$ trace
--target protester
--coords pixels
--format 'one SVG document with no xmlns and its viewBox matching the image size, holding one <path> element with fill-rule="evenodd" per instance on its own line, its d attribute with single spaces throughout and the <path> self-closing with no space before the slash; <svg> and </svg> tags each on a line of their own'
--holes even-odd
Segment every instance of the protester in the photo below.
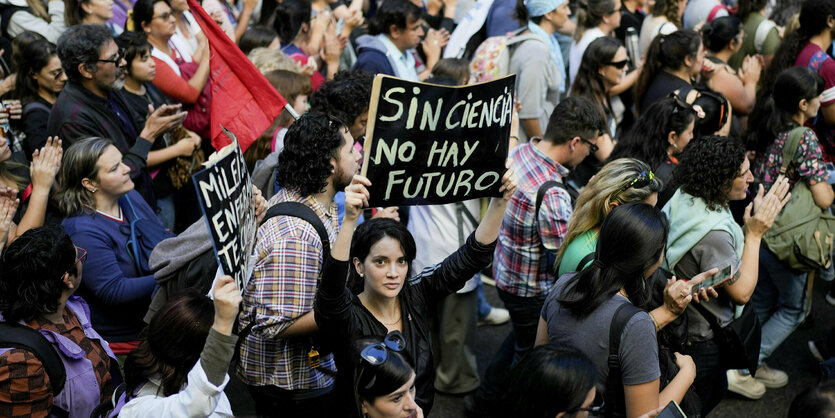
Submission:
<svg viewBox="0 0 835 418">
<path fill-rule="evenodd" d="M 426 269 L 412 277 L 411 265 L 416 256 L 416 243 L 404 225 L 391 219 L 375 219 L 365 222 L 353 231 L 363 207 L 367 206 L 369 195 L 365 187 L 371 184 L 365 177 L 357 176 L 346 190 L 346 214 L 341 231 L 323 268 L 322 283 L 317 294 L 316 319 L 327 345 L 334 348 L 337 367 L 345 381 L 337 383 L 338 388 L 348 387 L 351 377 L 352 364 L 346 356 L 351 341 L 365 336 L 383 335 L 392 330 L 401 331 L 405 337 L 405 350 L 415 361 L 416 401 L 426 415 L 430 413 L 434 398 L 435 375 L 429 326 L 437 316 L 434 307 L 446 296 L 464 286 L 465 282 L 489 264 L 504 213 L 507 201 L 516 190 L 514 175 L 511 168 L 503 176 L 501 189 L 505 198 L 493 198 L 480 224 L 460 248 L 433 268 Z M 346 272 L 362 291 L 355 296 L 344 282 Z M 337 400 L 343 396 L 341 389 L 337 389 Z"/>
<path fill-rule="evenodd" d="M 97 24 L 106 25 L 111 31 L 114 36 L 118 36 L 125 29 L 121 26 L 109 23 L 109 20 L 113 18 L 114 14 L 113 10 L 114 0 L 84 0 L 86 1 L 65 2 L 65 21 L 68 27 L 81 24 Z"/>
<path fill-rule="evenodd" d="M 130 107 L 119 92 L 123 84 L 125 62 L 109 31 L 102 25 L 78 25 L 68 29 L 58 43 L 58 55 L 69 80 L 59 95 L 51 111 L 48 127 L 48 134 L 61 136 L 65 149 L 83 138 L 98 136 L 109 138 L 122 155 L 137 189 L 151 206 L 155 203 L 147 165 L 148 153 L 155 138 L 181 123 L 186 116 L 185 112 L 179 112 L 179 106 L 166 105 L 157 108 L 143 120 L 130 112 Z"/>
<path fill-rule="evenodd" d="M 589 44 L 578 66 L 577 78 L 572 80 L 571 97 L 583 97 L 595 103 L 605 117 L 607 124 L 607 131 L 600 146 L 601 150 L 608 150 L 600 160 L 605 160 L 614 145 L 612 139 L 619 137 L 619 127 L 625 110 L 623 103 L 618 96 L 612 97 L 614 88 L 623 80 L 628 59 L 626 49 L 614 38 L 606 36 L 598 38 Z M 637 75 L 634 71 L 630 76 Z"/>
<path fill-rule="evenodd" d="M 3 24 L 4 29 L 2 35 L 12 39 L 25 31 L 31 31 L 43 36 L 50 42 L 57 43 L 61 35 L 68 27 L 65 21 L 65 2 L 61 0 L 50 0 L 45 3 L 41 0 L 5 0 L 1 2 L 8 8 L 2 19 L 9 21 Z"/>
<path fill-rule="evenodd" d="M 239 41 L 238 46 L 245 55 L 248 55 L 253 49 L 263 47 L 274 49 L 280 49 L 280 40 L 276 31 L 270 27 L 266 26 L 253 26 L 242 35 Z"/>
<path fill-rule="evenodd" d="M 622 44 L 626 45 L 627 41 L 627 28 L 633 28 L 636 34 L 640 35 L 643 22 L 647 15 L 647 9 L 642 0 L 622 0 L 622 4 L 620 9 L 621 17 L 620 26 L 615 29 L 615 38 L 621 41 Z M 636 54 L 640 54 L 640 51 L 635 51 Z"/>
<path fill-rule="evenodd" d="M 110 344 L 116 354 L 125 355 L 137 348 L 139 332 L 144 328 L 143 318 L 157 285 L 150 271 L 143 271 L 142 264 L 147 265 L 147 260 L 134 260 L 143 256 L 141 246 L 153 247 L 157 244 L 151 240 L 169 236 L 153 211 L 135 190 L 129 175 L 130 169 L 122 161 L 122 155 L 109 139 L 89 138 L 80 141 L 67 149 L 61 168 L 58 197 L 60 208 L 67 218 L 61 223 L 75 243 L 87 249 L 90 256 L 85 269 L 86 276 L 79 293 L 90 304 L 92 321 L 95 328 Z M 130 224 L 139 217 L 143 219 L 143 237 L 137 237 L 131 245 L 133 255 L 128 249 L 128 242 L 132 240 Z"/>
<path fill-rule="evenodd" d="M 577 416 L 582 417 L 589 413 L 600 412 L 600 404 L 594 405 L 595 400 L 603 398 L 597 395 L 595 386 L 598 380 L 598 372 L 595 366 L 584 354 L 573 349 L 559 349 L 549 345 L 543 345 L 531 350 L 513 370 L 507 392 L 504 397 L 502 412 L 491 415 L 496 417 L 507 416 L 544 417 Z"/>
<path fill-rule="evenodd" d="M 610 157 L 611 161 L 621 158 L 634 158 L 647 164 L 661 181 L 665 184 L 665 188 L 660 194 L 658 199 L 662 207 L 675 191 L 669 184 L 674 168 L 678 163 L 678 158 L 694 137 L 694 130 L 697 113 L 691 105 L 676 96 L 659 100 L 647 108 L 645 113 L 641 116 L 631 130 L 624 135 L 616 145 Z"/>
<path fill-rule="evenodd" d="M 280 3 L 275 11 L 275 21 L 273 26 L 280 40 L 280 50 L 301 65 L 307 65 L 312 62 L 318 66 L 315 60 L 319 55 L 320 51 L 324 52 L 325 73 L 328 77 L 317 71 L 312 74 L 311 81 L 314 91 L 327 79 L 337 72 L 342 48 L 335 36 L 333 25 L 330 14 L 322 13 L 311 19 L 311 7 L 310 2 L 299 0 L 288 0 Z"/>
<path fill-rule="evenodd" d="M 553 265 L 556 253 L 562 245 L 572 208 L 569 192 L 562 187 L 553 187 L 543 191 L 539 213 L 535 212 L 535 203 L 541 187 L 547 181 L 560 181 L 567 176 L 569 168 L 575 166 L 595 150 L 597 139 L 605 129 L 604 119 L 593 103 L 585 99 L 569 97 L 557 106 L 550 118 L 544 138 L 537 138 L 514 149 L 509 157 L 513 162 L 512 167 L 519 179 L 519 189 L 510 200 L 494 255 L 493 272 L 499 297 L 511 315 L 512 331 L 491 361 L 475 399 L 475 406 L 482 411 L 491 411 L 505 387 L 510 369 L 532 348 L 536 332 L 536 325 L 542 305 L 553 283 Z"/>
<path fill-rule="evenodd" d="M 121 379 L 118 369 L 118 363 L 107 343 L 90 325 L 89 308 L 82 298 L 74 294 L 82 281 L 83 264 L 87 261 L 87 251 L 75 246 L 68 235 L 58 226 L 47 226 L 29 230 L 5 249 L 0 267 L 0 321 L 19 324 L 37 330 L 43 337 L 48 347 L 55 350 L 66 372 L 67 379 L 61 392 L 56 394 L 52 390 L 59 382 L 50 382 L 41 359 L 29 348 L 0 348 L 0 375 L 4 376 L 5 390 L 0 391 L 0 416 L 89 416 L 93 409 L 108 398 Z"/>
<path fill-rule="evenodd" d="M 830 49 L 835 38 L 835 3 L 827 0 L 807 0 L 803 2 L 799 17 L 799 26 L 797 30 L 787 33 L 786 37 L 778 49 L 773 60 L 761 82 L 760 95 L 767 98 L 777 78 L 784 70 L 793 66 L 808 67 L 816 71 L 824 80 L 824 91 L 821 101 L 820 111 L 813 124 L 823 150 L 825 160 L 830 162 L 835 160 L 835 60 L 824 52 Z"/>
<path fill-rule="evenodd" d="M 382 73 L 413 81 L 419 81 L 428 78 L 433 67 L 441 57 L 441 51 L 448 41 L 449 35 L 446 31 L 437 31 L 431 28 L 426 34 L 426 40 L 421 42 L 425 32 L 420 23 L 421 9 L 409 0 L 391 0 L 383 3 L 369 23 L 369 34 L 356 38 L 357 50 L 357 60 L 352 69 L 368 71 L 374 74 Z M 416 61 L 414 49 L 421 45 L 426 57 L 426 62 Z"/>
<path fill-rule="evenodd" d="M 760 115 L 765 119 L 752 121 L 752 136 L 758 139 L 755 150 L 757 156 L 750 167 L 755 179 L 765 188 L 771 188 L 782 173 L 792 187 L 802 180 L 810 188 L 815 205 L 827 210 L 835 199 L 835 193 L 826 180 L 828 175 L 817 138 L 811 129 L 806 128 L 801 134 L 794 156 L 786 171 L 782 172 L 783 150 L 793 133 L 793 129 L 803 126 L 807 121 L 817 115 L 824 85 L 822 79 L 812 70 L 802 67 L 792 67 L 778 77 L 771 96 Z M 811 303 L 806 297 L 807 283 L 807 274 L 796 271 L 779 260 L 775 254 L 763 246 L 759 255 L 760 268 L 758 281 L 752 298 L 753 304 L 762 326 L 762 341 L 759 354 L 759 367 L 755 378 L 767 388 L 778 388 L 788 384 L 788 375 L 781 371 L 770 368 L 764 362 L 803 321 Z M 729 371 L 729 390 L 737 392 L 735 375 Z"/>
<path fill-rule="evenodd" d="M 557 254 L 555 267 L 557 271 L 556 277 L 561 277 L 565 274 L 580 271 L 591 263 L 594 259 L 587 259 L 587 255 L 593 253 L 597 245 L 599 229 L 607 215 L 616 207 L 626 203 L 643 202 L 655 206 L 662 184 L 646 163 L 632 158 L 620 158 L 606 164 L 579 194 L 574 212 L 570 218 L 563 243 Z"/>
<path fill-rule="evenodd" d="M 584 53 L 591 42 L 601 37 L 610 36 L 614 30 L 620 26 L 621 18 L 621 0 L 580 0 L 577 6 L 577 27 L 574 33 L 569 56 L 569 75 L 570 85 L 574 85 Z"/>
<path fill-rule="evenodd" d="M 301 67 L 298 63 L 279 50 L 264 47 L 260 47 L 252 50 L 247 56 L 248 58 L 259 71 L 264 74 L 277 70 L 285 70 L 299 73 L 303 73 L 309 77 L 316 68 L 309 66 Z"/>
<path fill-rule="evenodd" d="M 745 58 L 738 70 L 734 70 L 728 63 L 731 57 L 741 49 L 743 41 L 743 24 L 734 16 L 723 16 L 715 19 L 702 27 L 702 35 L 706 49 L 711 53 L 706 58 L 715 64 L 715 69 L 712 76 L 707 82 L 707 86 L 711 89 L 722 94 L 731 104 L 736 112 L 741 115 L 746 115 L 753 110 L 756 99 L 757 86 L 762 68 L 760 60 L 753 55 Z"/>
<path fill-rule="evenodd" d="M 684 12 L 683 19 L 683 28 L 695 30 L 700 23 L 709 23 L 718 18 L 727 16 L 729 15 L 728 8 L 719 0 L 693 0 L 687 2 L 687 6 Z"/>
<path fill-rule="evenodd" d="M 705 50 L 700 37 L 697 33 L 691 30 L 681 30 L 668 35 L 659 36 L 652 42 L 647 53 L 645 67 L 638 80 L 635 93 L 635 101 L 639 116 L 654 102 L 666 96 L 673 91 L 679 90 L 680 95 L 685 93 L 691 88 L 692 78 L 700 73 L 705 55 Z"/>
<path fill-rule="evenodd" d="M 365 137 L 368 117 L 368 107 L 371 100 L 371 93 L 373 81 L 373 74 L 363 71 L 356 70 L 352 71 L 341 71 L 336 74 L 333 79 L 322 85 L 310 98 L 310 106 L 312 110 L 330 114 L 349 125 L 349 129 L 353 138 L 361 144 L 361 139 Z"/>
<path fill-rule="evenodd" d="M 48 120 L 51 109 L 67 80 L 66 74 L 62 68 L 55 46 L 44 40 L 39 40 L 27 45 L 22 54 L 26 57 L 18 68 L 19 74 L 28 74 L 28 77 L 20 77 L 15 84 L 14 96 L 20 99 L 23 105 L 22 130 L 23 136 L 22 149 L 27 158 L 31 158 L 33 152 L 43 147 L 46 143 L 48 135 Z"/>
<path fill-rule="evenodd" d="M 227 371 L 234 352 L 237 336 L 232 333 L 241 297 L 232 276 L 222 276 L 213 287 L 211 300 L 194 289 L 189 289 L 171 298 L 164 308 L 155 315 L 148 327 L 147 335 L 125 362 L 126 397 L 127 402 L 117 414 L 121 417 L 195 416 L 206 417 L 223 417 L 234 416 L 224 390 L 229 381 Z"/>
<path fill-rule="evenodd" d="M 560 99 L 560 94 L 567 92 L 568 80 L 563 55 L 559 45 L 552 35 L 568 24 L 571 12 L 567 0 L 531 0 L 527 1 L 517 0 L 516 15 L 526 29 L 521 33 L 533 35 L 529 39 L 519 43 L 514 50 L 510 62 L 509 73 L 517 74 L 517 89 L 516 94 L 521 104 L 520 116 L 520 142 L 525 142 L 535 137 L 542 137 L 551 116 Z"/>
<path fill-rule="evenodd" d="M 727 389 L 727 378 L 733 374 L 733 379 L 753 381 L 754 377 L 725 372 L 720 356 L 727 355 L 729 348 L 722 346 L 709 321 L 716 321 L 722 327 L 734 320 L 734 305 L 745 305 L 750 300 L 757 282 L 761 239 L 790 197 L 788 180 L 780 177 L 766 194 L 761 186 L 752 203 L 745 208 L 744 231 L 734 220 L 728 208 L 729 201 L 744 199 L 749 185 L 753 180 L 744 148 L 740 143 L 726 137 L 706 136 L 692 142 L 683 153 L 673 173 L 672 183 L 679 188 L 663 210 L 671 223 L 667 248 L 662 267 L 680 279 L 688 280 L 706 269 L 731 267 L 732 275 L 723 285 L 717 286 L 718 297 L 702 303 L 703 310 L 715 317 L 709 320 L 691 304 L 687 309 L 688 320 L 686 353 L 692 356 L 698 371 L 694 388 L 702 402 L 702 414 L 707 415 L 721 400 Z M 749 392 L 750 397 L 761 397 L 765 391 L 760 382 L 758 391 Z M 768 373 L 758 370 L 756 375 L 765 377 Z M 757 390 L 756 383 L 748 385 Z"/>
<path fill-rule="evenodd" d="M 352 360 L 356 365 L 356 379 L 353 384 L 355 409 L 351 415 L 373 418 L 390 418 L 405 416 L 412 418 L 423 418 L 424 414 L 421 408 L 416 402 L 415 376 L 413 361 L 404 351 L 406 343 L 402 334 L 398 331 L 393 331 L 382 338 L 363 337 L 354 343 L 355 350 Z"/>
<path fill-rule="evenodd" d="M 256 259 L 253 275 L 243 292 L 243 307 L 238 326 L 243 331 L 251 324 L 249 335 L 243 335 L 237 372 L 253 396 L 257 415 L 268 415 L 280 410 L 288 416 L 329 416 L 334 378 L 329 371 L 334 370 L 333 355 L 322 353 L 315 364 L 308 361 L 321 348 L 314 337 L 317 327 L 313 317 L 313 303 L 321 270 L 323 245 L 313 225 L 299 218 L 288 216 L 276 216 L 263 223 L 258 231 L 255 249 Z M 320 113 L 306 113 L 290 127 L 285 138 L 285 148 L 279 156 L 277 181 L 283 188 L 269 200 L 270 206 L 282 202 L 299 202 L 313 210 L 327 231 L 330 240 L 335 239 L 339 227 L 336 208 L 333 198 L 337 191 L 346 188 L 358 169 L 360 156 L 353 146 L 353 139 L 344 124 Z"/>
<path fill-rule="evenodd" d="M 732 107 L 726 98 L 720 93 L 714 92 L 709 89 L 697 86 L 689 91 L 684 99 L 686 103 L 690 103 L 697 112 L 698 116 L 695 121 L 693 133 L 694 138 L 708 135 L 731 136 L 732 114 Z M 743 137 L 735 132 L 734 138 Z"/>
<path fill-rule="evenodd" d="M 640 30 L 639 45 L 642 56 L 646 56 L 652 42 L 659 36 L 668 35 L 682 28 L 681 21 L 687 1 L 681 0 L 656 0 L 651 9 L 651 13 L 644 19 Z"/>
<path fill-rule="evenodd" d="M 619 394 L 621 385 L 607 379 L 611 372 L 608 362 L 610 325 L 622 304 L 641 306 L 649 297 L 647 281 L 662 262 L 669 225 L 659 210 L 644 203 L 629 203 L 615 208 L 603 222 L 593 264 L 578 273 L 559 278 L 544 304 L 536 338 L 538 345 L 547 343 L 556 347 L 571 345 L 577 347 L 593 361 L 599 374 L 598 383 L 605 391 L 608 411 L 633 417 L 641 415 L 673 400 L 679 403 L 696 376 L 696 367 L 689 356 L 676 355 L 676 364 L 680 370 L 659 394 L 659 381 L 658 346 L 654 343 L 656 327 L 653 317 L 642 311 L 634 313 L 623 328 L 618 352 L 623 395 L 622 402 Z M 691 294 L 688 286 L 681 294 Z"/>
<path fill-rule="evenodd" d="M 780 30 L 774 22 L 766 18 L 766 12 L 768 8 L 768 0 L 737 0 L 738 9 L 735 15 L 743 24 L 743 40 L 740 48 L 727 62 L 734 70 L 739 70 L 745 58 L 749 56 L 759 55 L 763 56 L 764 68 L 769 66 L 782 40 Z"/>
<path fill-rule="evenodd" d="M 182 45 L 186 45 L 188 50 L 188 55 L 192 56 L 198 52 L 205 37 L 199 25 L 194 18 L 189 9 L 187 0 L 172 0 L 169 4 L 174 15 L 176 28 L 175 33 L 177 37 L 177 41 Z"/>
</svg>

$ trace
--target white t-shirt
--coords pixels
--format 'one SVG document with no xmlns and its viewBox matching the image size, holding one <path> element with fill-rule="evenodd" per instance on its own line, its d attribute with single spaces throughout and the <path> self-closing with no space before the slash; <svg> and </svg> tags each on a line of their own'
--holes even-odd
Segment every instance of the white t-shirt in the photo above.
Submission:
<svg viewBox="0 0 835 418">
<path fill-rule="evenodd" d="M 639 42 L 640 52 L 642 56 L 646 56 L 650 45 L 656 36 L 661 35 L 667 35 L 678 30 L 674 23 L 669 22 L 665 16 L 658 16 L 648 15 L 643 22 L 640 33 Z"/>
<path fill-rule="evenodd" d="M 586 49 L 591 42 L 598 38 L 605 36 L 602 30 L 596 27 L 586 30 L 580 40 L 578 41 L 572 39 L 570 47 L 569 60 L 569 77 L 570 83 L 572 86 L 575 79 L 581 63 L 583 55 Z M 570 92 L 570 84 L 568 90 Z"/>
</svg>

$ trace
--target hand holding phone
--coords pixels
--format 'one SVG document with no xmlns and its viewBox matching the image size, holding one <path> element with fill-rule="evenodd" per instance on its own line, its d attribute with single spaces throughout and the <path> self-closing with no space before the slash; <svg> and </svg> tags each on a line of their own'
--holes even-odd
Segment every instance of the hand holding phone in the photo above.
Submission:
<svg viewBox="0 0 835 418">
<path fill-rule="evenodd" d="M 679 406 L 675 401 L 670 401 L 667 405 L 657 416 L 657 418 L 687 418 L 686 416 Z"/>
<path fill-rule="evenodd" d="M 706 278 L 702 282 L 693 285 L 691 289 L 691 293 L 695 294 L 700 292 L 703 288 L 704 289 L 717 286 L 728 280 L 733 277 L 733 269 L 731 264 L 726 265 L 726 266 L 719 270 L 719 272 L 711 276 Z"/>
</svg>

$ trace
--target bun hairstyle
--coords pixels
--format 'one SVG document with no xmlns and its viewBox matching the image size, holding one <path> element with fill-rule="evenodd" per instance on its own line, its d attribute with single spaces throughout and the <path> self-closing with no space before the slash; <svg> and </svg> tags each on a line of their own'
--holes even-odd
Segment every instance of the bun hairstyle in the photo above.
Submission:
<svg viewBox="0 0 835 418">
<path fill-rule="evenodd" d="M 725 125 L 728 119 L 730 107 L 727 99 L 721 93 L 705 90 L 696 90 L 700 93 L 691 104 L 700 106 L 705 115 L 704 118 L 696 118 L 694 129 L 694 137 L 698 137 L 706 135 L 713 135 Z"/>
<path fill-rule="evenodd" d="M 742 32 L 743 28 L 741 21 L 737 18 L 733 16 L 723 16 L 705 24 L 701 31 L 704 44 L 707 49 L 714 53 L 719 52 L 729 45 L 731 41 L 737 39 Z"/>
<path fill-rule="evenodd" d="M 619 11 L 615 9 L 615 4 L 613 0 L 579 0 L 577 4 L 577 29 L 575 30 L 574 39 L 579 41 L 587 29 L 593 28 L 599 25 L 604 17 Z"/>
</svg>

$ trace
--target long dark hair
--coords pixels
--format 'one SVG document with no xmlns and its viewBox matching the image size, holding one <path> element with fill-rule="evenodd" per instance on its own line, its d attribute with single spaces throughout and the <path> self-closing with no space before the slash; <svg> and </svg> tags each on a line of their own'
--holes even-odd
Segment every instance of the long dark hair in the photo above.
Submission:
<svg viewBox="0 0 835 418">
<path fill-rule="evenodd" d="M 143 23 L 147 24 L 152 21 L 154 14 L 154 5 L 159 2 L 163 2 L 170 7 L 170 3 L 169 0 L 137 0 L 133 7 L 132 18 L 133 26 L 132 30 L 137 32 L 144 33 Z"/>
<path fill-rule="evenodd" d="M 642 306 L 649 299 L 649 287 L 644 276 L 646 271 L 660 259 L 666 245 L 669 224 L 659 209 L 642 202 L 625 204 L 617 207 L 605 218 L 600 230 L 594 263 L 570 278 L 558 300 L 561 306 L 570 310 L 575 317 L 586 317 L 623 288 L 634 306 Z"/>
<path fill-rule="evenodd" d="M 641 116 L 632 128 L 618 141 L 609 158 L 609 162 L 619 158 L 635 158 L 646 163 L 655 171 L 667 158 L 667 150 L 669 146 L 668 136 L 671 131 L 680 134 L 696 119 L 696 114 L 691 106 L 684 107 L 673 98 L 668 97 L 653 103 Z"/>
<path fill-rule="evenodd" d="M 603 17 L 616 12 L 620 14 L 620 10 L 616 10 L 614 0 L 579 0 L 577 3 L 577 27 L 573 38 L 578 41 L 581 39 L 585 31 L 591 28 L 597 27 L 602 21 Z"/>
<path fill-rule="evenodd" d="M 371 247 L 379 241 L 387 237 L 396 240 L 400 245 L 408 265 L 405 287 L 409 285 L 412 271 L 412 262 L 416 256 L 416 245 L 413 236 L 402 223 L 388 218 L 374 218 L 359 225 L 354 233 L 350 250 L 350 260 L 358 259 L 361 263 L 368 257 Z M 355 294 L 362 292 L 364 280 L 352 265 L 349 277 L 349 286 Z"/>
<path fill-rule="evenodd" d="M 598 38 L 591 42 L 584 53 L 577 74 L 576 80 L 573 81 L 571 92 L 571 96 L 580 97 L 584 97 L 597 104 L 602 114 L 606 115 L 604 107 L 611 108 L 609 96 L 605 90 L 604 82 L 600 74 L 600 69 L 608 65 L 613 59 L 619 49 L 623 47 L 622 43 L 615 38 L 606 36 Z M 600 97 L 604 97 L 605 103 L 600 103 Z"/>
<path fill-rule="evenodd" d="M 793 67 L 798 55 L 811 37 L 820 33 L 828 28 L 827 20 L 829 16 L 835 16 L 835 3 L 831 0 L 807 0 L 802 3 L 799 18 L 800 28 L 785 35 L 770 64 L 765 71 L 759 83 L 760 92 L 756 102 L 761 102 L 760 97 L 768 97 L 777 78 L 784 70 Z"/>
<path fill-rule="evenodd" d="M 38 83 L 33 76 L 38 73 L 47 66 L 53 57 L 57 57 L 57 50 L 55 45 L 45 40 L 35 40 L 25 46 L 21 54 L 27 59 L 22 59 L 19 64 L 15 86 L 14 97 L 19 98 L 24 106 L 36 100 L 39 96 L 39 87 Z"/>
<path fill-rule="evenodd" d="M 312 9 L 309 1 L 301 0 L 285 0 L 279 4 L 275 10 L 273 28 L 278 35 L 281 42 L 285 44 L 293 42 L 299 34 L 304 24 L 310 24 Z"/>
<path fill-rule="evenodd" d="M 743 29 L 742 24 L 739 19 L 733 16 L 722 16 L 711 21 L 705 24 L 701 31 L 705 48 L 714 53 L 719 52 L 727 46 L 731 41 L 735 39 L 741 34 Z M 739 39 L 740 43 L 743 40 Z"/>
<path fill-rule="evenodd" d="M 704 88 L 697 87 L 693 89 L 698 91 L 699 95 L 693 102 L 693 106 L 699 105 L 706 115 L 702 118 L 696 118 L 694 129 L 694 139 L 704 135 L 713 135 L 723 127 L 730 116 L 728 100 L 720 93 Z"/>
<path fill-rule="evenodd" d="M 744 22 L 748 17 L 752 13 L 756 13 L 765 8 L 768 3 L 768 0 L 738 0 L 738 7 L 737 11 L 735 15 L 740 21 Z"/>
<path fill-rule="evenodd" d="M 573 413 L 581 407 L 588 393 L 595 385 L 598 379 L 597 368 L 587 356 L 573 349 L 557 348 L 550 345 L 542 345 L 529 352 L 512 371 L 507 392 L 504 397 L 504 416 L 513 416 L 537 418 L 553 418 L 561 412 Z"/>
<path fill-rule="evenodd" d="M 636 109 L 640 112 L 645 111 L 639 108 L 644 96 L 652 81 L 662 70 L 677 70 L 683 66 L 687 57 L 696 58 L 701 40 L 699 34 L 692 30 L 686 29 L 677 31 L 667 35 L 658 35 L 651 43 L 647 53 L 645 66 L 636 84 L 635 97 Z"/>
<path fill-rule="evenodd" d="M 362 416 L 362 401 L 373 403 L 376 398 L 390 394 L 408 382 L 414 372 L 414 363 L 405 351 L 399 352 L 386 348 L 387 358 L 384 362 L 374 366 L 361 358 L 361 352 L 365 347 L 382 342 L 384 338 L 376 337 L 365 337 L 355 341 L 353 348 L 356 365 L 354 380 L 354 395 L 358 416 Z"/>
<path fill-rule="evenodd" d="M 211 300 L 194 288 L 189 288 L 178 293 L 153 317 L 147 329 L 147 335 L 140 343 L 137 349 L 128 356 L 125 362 L 126 393 L 130 397 L 140 384 L 148 380 L 152 376 L 159 376 L 161 382 L 159 395 L 165 397 L 178 393 L 187 381 L 187 375 L 199 359 L 213 322 L 214 314 L 214 307 Z"/>
<path fill-rule="evenodd" d="M 797 122 L 793 120 L 793 116 L 798 112 L 798 105 L 801 100 L 811 100 L 821 94 L 824 88 L 824 81 L 816 72 L 804 66 L 805 67 L 792 67 L 784 71 L 778 76 L 771 94 L 761 103 L 757 104 L 757 111 L 752 114 L 749 125 L 748 140 L 749 148 L 757 152 L 764 152 L 779 134 L 798 126 Z"/>
</svg>

